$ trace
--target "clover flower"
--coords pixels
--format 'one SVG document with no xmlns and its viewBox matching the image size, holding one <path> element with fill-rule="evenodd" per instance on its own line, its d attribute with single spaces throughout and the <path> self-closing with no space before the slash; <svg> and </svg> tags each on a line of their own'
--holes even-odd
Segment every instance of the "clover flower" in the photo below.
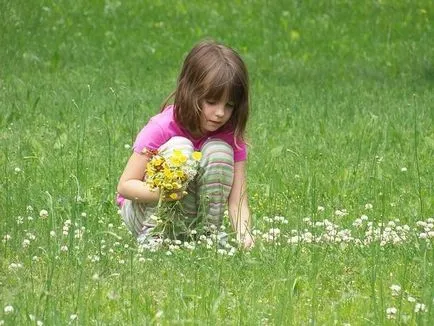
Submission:
<svg viewBox="0 0 434 326">
<path fill-rule="evenodd" d="M 390 286 L 390 288 L 392 292 L 392 296 L 399 296 L 401 289 L 402 288 L 398 285 L 394 284 Z"/>
<path fill-rule="evenodd" d="M 397 312 L 397 308 L 393 307 L 390 307 L 386 309 L 387 320 L 388 319 L 395 319 L 396 317 Z"/>
<path fill-rule="evenodd" d="M 420 303 L 416 303 L 414 310 L 415 313 L 424 312 L 428 311 L 427 310 L 426 306 L 424 305 L 426 304 Z"/>
<path fill-rule="evenodd" d="M 14 312 L 14 307 L 11 305 L 6 305 L 4 308 L 4 313 L 6 314 L 10 314 Z"/>
</svg>

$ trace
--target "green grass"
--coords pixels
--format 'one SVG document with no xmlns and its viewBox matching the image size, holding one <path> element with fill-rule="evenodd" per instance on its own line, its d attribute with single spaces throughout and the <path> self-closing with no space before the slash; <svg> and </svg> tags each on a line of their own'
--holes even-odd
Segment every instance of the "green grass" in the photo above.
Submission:
<svg viewBox="0 0 434 326">
<path fill-rule="evenodd" d="M 47 325 L 116 325 L 120 324 L 251 325 L 370 325 L 389 324 L 430 325 L 434 323 L 434 254 L 431 240 L 419 239 L 423 229 L 415 223 L 434 217 L 434 4 L 430 1 L 274 1 L 219 1 L 205 4 L 201 1 L 41 1 L 37 2 L 0 0 L 0 239 L 11 238 L 0 243 L 0 320 L 6 325 L 36 324 L 29 315 Z M 141 252 L 122 224 L 113 200 L 117 182 L 131 150 L 124 147 L 132 144 L 137 133 L 173 89 L 183 58 L 192 46 L 203 37 L 211 37 L 238 49 L 249 67 L 251 86 L 251 118 L 247 129 L 250 142 L 248 169 L 250 203 L 256 228 L 266 234 L 270 228 L 279 228 L 282 235 L 270 243 L 258 235 L 255 249 L 228 257 L 204 248 L 173 252 Z M 364 230 L 351 224 L 364 213 L 375 226 L 397 219 L 411 228 L 405 243 L 381 245 L 378 240 L 367 246 L 315 243 L 287 244 L 292 230 L 322 234 L 324 229 L 302 222 L 308 216 L 314 223 L 326 219 L 351 231 L 354 237 L 364 238 Z M 288 224 L 266 223 L 263 216 L 287 218 Z M 386 308 L 397 307 L 396 319 L 387 319 Z M 415 303 L 424 303 L 428 311 L 414 313 Z M 399 296 L 393 296 L 389 286 L 401 285 Z M 72 221 L 66 236 L 61 234 L 66 220 Z M 338 217 L 334 211 L 346 209 L 349 215 Z M 42 209 L 49 211 L 46 220 L 38 217 Z M 4 311 L 9 304 L 15 309 L 11 314 Z M 409 295 L 417 302 L 407 301 Z"/>
</svg>

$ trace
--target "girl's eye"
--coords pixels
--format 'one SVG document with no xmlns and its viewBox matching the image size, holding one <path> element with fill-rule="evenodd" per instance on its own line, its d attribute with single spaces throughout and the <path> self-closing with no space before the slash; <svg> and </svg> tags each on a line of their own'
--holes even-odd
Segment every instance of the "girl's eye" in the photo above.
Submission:
<svg viewBox="0 0 434 326">
<path fill-rule="evenodd" d="M 212 105 L 216 104 L 217 103 L 213 100 L 206 100 L 206 103 Z"/>
<path fill-rule="evenodd" d="M 234 109 L 234 103 L 232 102 L 228 102 L 227 104 L 226 102 L 226 107 L 232 109 Z"/>
</svg>

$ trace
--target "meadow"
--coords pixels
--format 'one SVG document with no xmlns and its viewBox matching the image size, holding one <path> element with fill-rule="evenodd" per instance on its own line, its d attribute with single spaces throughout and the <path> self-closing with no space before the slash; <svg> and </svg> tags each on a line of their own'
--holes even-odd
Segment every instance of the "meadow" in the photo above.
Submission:
<svg viewBox="0 0 434 326">
<path fill-rule="evenodd" d="M 0 325 L 431 325 L 434 321 L 434 2 L 426 0 L 234 1 L 63 1 L 0 1 Z M 196 243 L 166 243 L 157 250 L 140 247 L 124 227 L 114 201 L 116 186 L 136 135 L 174 88 L 184 56 L 197 41 L 209 37 L 236 48 L 249 66 L 251 89 L 251 113 L 249 123 L 248 191 L 254 224 L 255 248 L 246 252 L 231 241 L 220 247 L 213 236 Z"/>
</svg>

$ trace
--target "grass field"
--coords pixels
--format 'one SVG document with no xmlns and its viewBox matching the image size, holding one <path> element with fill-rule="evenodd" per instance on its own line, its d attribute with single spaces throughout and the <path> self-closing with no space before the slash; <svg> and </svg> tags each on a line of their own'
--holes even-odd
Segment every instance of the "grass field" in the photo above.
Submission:
<svg viewBox="0 0 434 326">
<path fill-rule="evenodd" d="M 107 1 L 0 1 L 0 325 L 386 325 L 434 325 L 434 4 L 429 0 L 324 1 Z M 155 252 L 140 249 L 123 226 L 114 203 L 116 185 L 137 133 L 173 89 L 184 56 L 197 41 L 209 36 L 236 48 L 249 66 L 251 85 L 251 116 L 248 127 L 249 143 L 248 175 L 250 204 L 254 220 L 256 246 L 249 252 L 203 244 L 173 244 Z"/>
</svg>

